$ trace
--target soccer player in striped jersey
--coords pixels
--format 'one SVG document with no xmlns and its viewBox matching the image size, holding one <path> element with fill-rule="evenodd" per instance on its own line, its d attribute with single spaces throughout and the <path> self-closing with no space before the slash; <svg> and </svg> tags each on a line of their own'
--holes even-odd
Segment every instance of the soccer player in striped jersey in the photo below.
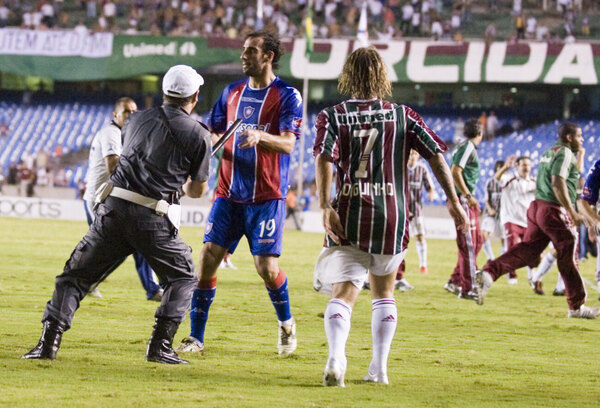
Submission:
<svg viewBox="0 0 600 408">
<path fill-rule="evenodd" d="M 477 268 L 476 261 L 477 255 L 481 247 L 482 240 L 479 222 L 480 205 L 474 196 L 476 185 L 479 178 L 480 166 L 477 154 L 477 148 L 483 137 L 483 126 L 477 119 L 466 120 L 464 127 L 464 134 L 467 140 L 457 147 L 452 157 L 452 164 L 451 169 L 453 178 L 462 207 L 469 216 L 470 224 L 470 230 L 466 232 L 457 231 L 456 238 L 458 249 L 458 258 L 457 265 L 449 280 L 444 287 L 447 291 L 457 294 L 461 298 L 475 300 L 475 295 L 472 286 Z"/>
<path fill-rule="evenodd" d="M 502 187 L 501 181 L 495 178 L 495 173 L 506 163 L 499 159 L 494 166 L 494 175 L 487 180 L 485 186 L 485 195 L 484 199 L 485 207 L 484 211 L 485 215 L 481 223 L 482 239 L 483 241 L 482 248 L 488 260 L 494 259 L 494 255 L 490 237 L 497 229 L 501 234 L 502 246 L 504 242 L 500 220 L 501 197 Z M 509 274 L 509 283 L 516 285 L 517 281 L 510 281 L 510 279 L 516 278 L 516 274 Z"/>
<path fill-rule="evenodd" d="M 541 158 L 537 177 L 535 199 L 531 204 L 527 213 L 527 228 L 523 241 L 498 258 L 487 263 L 482 270 L 477 272 L 475 288 L 477 295 L 477 303 L 482 304 L 487 293 L 493 282 L 506 272 L 525 266 L 536 267 L 540 261 L 540 254 L 551 241 L 557 252 L 557 259 L 559 271 L 564 281 L 569 309 L 567 317 L 593 319 L 600 315 L 600 308 L 591 308 L 585 305 L 587 294 L 578 267 L 576 248 L 578 237 L 577 227 L 584 219 L 576 210 L 577 195 L 576 190 L 579 175 L 576 154 L 583 144 L 582 129 L 576 123 L 566 122 L 559 127 L 557 143 L 545 152 Z"/>
<path fill-rule="evenodd" d="M 302 115 L 302 101 L 299 91 L 285 83 L 274 73 L 283 50 L 278 37 L 267 30 L 249 34 L 246 38 L 241 57 L 243 71 L 248 78 L 227 86 L 212 109 L 208 123 L 214 133 L 220 134 L 238 118 L 244 120 L 238 133 L 225 143 L 223 152 L 216 197 L 206 224 L 203 249 L 200 256 L 199 283 L 193 295 L 190 315 L 191 335 L 184 339 L 177 350 L 184 352 L 202 352 L 204 348 L 204 336 L 208 313 L 216 292 L 217 270 L 226 252 L 232 253 L 243 235 L 247 237 L 257 272 L 264 281 L 278 319 L 278 352 L 282 357 L 291 354 L 296 348 L 296 326 L 290 310 L 287 277 L 279 266 L 278 259 L 282 250 L 282 236 L 286 215 L 285 200 L 289 181 L 288 176 L 290 154 L 301 131 Z M 219 137 L 214 134 L 213 144 Z"/>
<path fill-rule="evenodd" d="M 425 232 L 423 216 L 423 201 L 422 194 L 425 189 L 429 201 L 433 201 L 434 195 L 434 191 L 433 184 L 430 173 L 426 165 L 419 160 L 420 156 L 416 150 L 411 151 L 407 164 L 407 168 L 409 192 L 409 211 L 410 221 L 409 225 L 410 229 L 410 235 L 416 237 L 416 246 L 419 263 L 420 271 L 423 275 L 427 273 L 427 244 L 425 238 Z"/>
<path fill-rule="evenodd" d="M 447 148 L 434 132 L 427 127 L 419 115 L 407 106 L 389 102 L 383 99 L 392 92 L 384 63 L 374 47 L 356 49 L 347 59 L 338 82 L 338 90 L 352 98 L 318 113 L 316 125 L 317 134 L 313 152 L 316 159 L 316 179 L 326 235 L 325 244 L 315 266 L 315 288 L 332 296 L 325 310 L 324 323 L 330 353 L 324 370 L 323 385 L 328 386 L 343 386 L 346 367 L 345 345 L 349 334 L 352 309 L 362 286 L 365 273 L 369 271 L 372 300 L 372 329 L 373 355 L 365 381 L 387 384 L 387 359 L 397 323 L 397 312 L 394 296 L 394 283 L 396 271 L 405 254 L 408 241 L 408 185 L 406 165 L 411 147 L 428 161 L 449 199 L 449 210 L 456 223 L 466 231 L 468 227 L 466 215 L 460 205 L 453 186 L 449 170 L 442 154 Z M 335 199 L 330 200 L 334 165 L 337 171 L 337 192 Z"/>
<path fill-rule="evenodd" d="M 410 236 L 416 237 L 416 248 L 419 261 L 420 274 L 427 274 L 427 243 L 425 239 L 425 232 L 424 221 L 422 212 L 423 206 L 423 201 L 422 197 L 423 191 L 427 191 L 428 200 L 433 202 L 434 194 L 433 183 L 428 168 L 419 160 L 420 156 L 416 150 L 411 150 L 407 164 L 407 176 L 409 188 L 408 201 L 409 231 Z M 395 289 L 402 291 L 409 291 L 415 288 L 404 278 L 405 268 L 405 262 L 403 261 L 397 271 L 395 282 Z"/>
</svg>

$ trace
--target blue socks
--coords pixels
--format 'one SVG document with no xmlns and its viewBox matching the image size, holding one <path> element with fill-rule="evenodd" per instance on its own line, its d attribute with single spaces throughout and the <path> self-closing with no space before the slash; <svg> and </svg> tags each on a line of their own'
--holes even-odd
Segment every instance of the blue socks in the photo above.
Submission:
<svg viewBox="0 0 600 408">
<path fill-rule="evenodd" d="M 275 282 L 276 288 L 273 288 L 266 286 L 268 293 L 276 312 L 279 321 L 284 322 L 292 318 L 290 309 L 288 287 L 287 282 L 287 278 L 284 272 L 280 270 L 279 274 Z"/>
<path fill-rule="evenodd" d="M 204 335 L 209 309 L 215 296 L 216 290 L 216 286 L 209 289 L 204 289 L 196 288 L 193 293 L 190 315 L 191 327 L 191 331 L 190 335 L 204 344 Z"/>
</svg>

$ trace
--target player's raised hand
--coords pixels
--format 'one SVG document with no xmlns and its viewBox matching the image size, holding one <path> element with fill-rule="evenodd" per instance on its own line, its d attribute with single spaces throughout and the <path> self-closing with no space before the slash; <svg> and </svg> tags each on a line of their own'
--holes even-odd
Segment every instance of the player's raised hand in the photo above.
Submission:
<svg viewBox="0 0 600 408">
<path fill-rule="evenodd" d="M 515 167 L 517 158 L 517 156 L 513 154 L 507 157 L 506 162 L 505 164 L 507 168 L 511 168 Z"/>
<path fill-rule="evenodd" d="M 254 129 L 245 129 L 238 137 L 238 147 L 242 149 L 250 148 L 256 146 L 260 142 L 261 138 L 261 131 Z"/>
<path fill-rule="evenodd" d="M 335 210 L 331 207 L 323 208 L 323 225 L 327 234 L 336 244 L 340 244 L 342 239 L 346 239 L 345 232 L 340 220 L 339 216 Z"/>
</svg>

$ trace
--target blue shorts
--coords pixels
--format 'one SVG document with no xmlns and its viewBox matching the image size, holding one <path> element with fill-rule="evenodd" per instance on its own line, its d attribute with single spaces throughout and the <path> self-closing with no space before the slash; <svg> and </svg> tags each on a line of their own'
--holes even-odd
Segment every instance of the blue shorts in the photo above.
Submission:
<svg viewBox="0 0 600 408">
<path fill-rule="evenodd" d="M 233 253 L 239 241 L 244 234 L 247 238 L 252 255 L 267 255 L 280 256 L 282 249 L 282 238 L 286 212 L 285 200 L 272 200 L 256 204 L 246 204 L 236 203 L 220 197 L 215 200 L 210 212 L 205 229 L 204 242 L 210 242 L 228 249 L 228 253 Z"/>
</svg>

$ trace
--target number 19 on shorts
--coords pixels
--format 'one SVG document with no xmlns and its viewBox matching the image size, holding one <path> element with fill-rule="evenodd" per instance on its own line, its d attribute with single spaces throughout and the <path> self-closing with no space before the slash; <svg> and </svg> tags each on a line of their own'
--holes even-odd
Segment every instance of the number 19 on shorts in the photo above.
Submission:
<svg viewBox="0 0 600 408">
<path fill-rule="evenodd" d="M 275 233 L 276 229 L 276 225 L 275 220 L 272 218 L 266 221 L 264 220 L 259 223 L 260 231 L 259 237 L 261 238 L 268 237 L 272 237 Z"/>
</svg>

